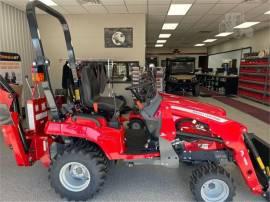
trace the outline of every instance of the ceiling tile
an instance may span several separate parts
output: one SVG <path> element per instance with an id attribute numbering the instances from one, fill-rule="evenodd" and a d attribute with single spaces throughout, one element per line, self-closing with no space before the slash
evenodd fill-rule
<path id="1" fill-rule="evenodd" d="M 94 14 L 103 14 L 108 13 L 108 12 L 103 5 L 92 5 L 90 6 L 84 6 L 84 7 L 89 13 Z"/>
<path id="2" fill-rule="evenodd" d="M 169 8 L 169 4 L 165 5 L 149 5 L 148 10 L 150 15 L 158 15 L 167 14 Z"/>
<path id="3" fill-rule="evenodd" d="M 253 19 L 251 18 L 256 17 L 263 14 L 267 11 L 270 10 L 270 5 L 269 1 L 266 3 L 260 4 L 260 5 L 252 9 L 248 10 L 245 14 L 247 17 L 247 18 L 251 19 L 249 18 Z"/>
<path id="4" fill-rule="evenodd" d="M 124 5 L 124 1 L 122 0 L 101 0 L 102 4 L 107 5 Z"/>
<path id="5" fill-rule="evenodd" d="M 107 9 L 109 13 L 126 13 L 128 12 L 126 6 L 124 5 L 109 5 L 105 6 Z"/>
<path id="6" fill-rule="evenodd" d="M 207 13 L 210 14 L 224 14 L 228 12 L 232 9 L 238 5 L 236 4 L 217 4 Z"/>
<path id="7" fill-rule="evenodd" d="M 260 4 L 258 3 L 241 3 L 239 4 L 231 10 L 229 11 L 232 12 L 237 12 L 244 13 L 251 9 L 257 8 L 256 7 Z"/>
<path id="8" fill-rule="evenodd" d="M 195 3 L 195 0 L 172 0 L 171 3 L 174 4 L 190 4 Z"/>
<path id="9" fill-rule="evenodd" d="M 172 0 L 148 0 L 148 4 L 151 5 L 159 5 L 157 4 L 169 5 L 171 1 Z"/>
<path id="10" fill-rule="evenodd" d="M 208 24 L 199 23 L 198 25 L 192 27 L 192 31 L 193 30 L 197 32 L 198 31 L 206 31 L 207 30 L 208 32 L 207 27 L 210 25 Z"/>
<path id="11" fill-rule="evenodd" d="M 150 23 L 157 23 L 164 22 L 166 16 L 164 15 L 148 15 L 147 17 L 147 21 Z"/>
<path id="12" fill-rule="evenodd" d="M 127 5 L 128 12 L 131 13 L 147 13 L 147 6 L 145 5 Z"/>
<path id="13" fill-rule="evenodd" d="M 187 15 L 203 15 L 207 13 L 212 7 L 214 7 L 215 4 L 197 4 L 195 3 L 190 9 L 187 13 Z"/>
<path id="14" fill-rule="evenodd" d="M 63 7 L 59 6 L 53 6 L 52 8 L 56 10 L 62 14 L 68 14 L 67 9 L 66 11 Z"/>
<path id="15" fill-rule="evenodd" d="M 224 4 L 231 3 L 236 4 L 241 3 L 244 1 L 242 0 L 219 0 L 218 3 L 219 4 Z"/>
<path id="16" fill-rule="evenodd" d="M 197 2 L 195 3 L 202 4 L 206 4 L 204 3 L 208 4 L 211 3 L 209 4 L 214 4 L 218 2 L 220 0 L 197 0 Z"/>
<path id="17" fill-rule="evenodd" d="M 182 23 L 179 25 L 178 26 L 175 31 L 177 33 L 183 33 L 192 28 L 192 24 L 188 23 Z"/>
<path id="18" fill-rule="evenodd" d="M 154 24 L 148 23 L 147 26 L 149 29 L 160 29 L 161 28 L 163 24 L 162 23 Z"/>
<path id="19" fill-rule="evenodd" d="M 87 13 L 86 9 L 82 8 L 84 7 L 79 6 L 75 6 L 65 5 L 66 6 L 61 6 L 70 14 L 85 14 Z"/>
<path id="20" fill-rule="evenodd" d="M 185 16 L 184 17 L 182 21 L 184 23 L 191 23 L 192 24 L 196 22 L 202 18 L 202 16 L 193 15 L 187 16 L 189 15 Z"/>
<path id="21" fill-rule="evenodd" d="M 198 21 L 197 22 L 198 26 L 200 24 L 207 24 L 209 25 L 213 22 L 219 20 L 221 21 L 223 17 L 223 15 L 207 15 L 205 16 Z"/>
<path id="22" fill-rule="evenodd" d="M 56 4 L 61 5 L 79 5 L 78 1 L 76 0 L 53 0 Z"/>
<path id="23" fill-rule="evenodd" d="M 185 16 L 171 16 L 167 15 L 165 21 L 168 22 L 181 22 L 182 20 Z"/>
<path id="24" fill-rule="evenodd" d="M 260 15 L 258 16 L 253 18 L 252 20 L 262 22 L 268 22 L 269 24 L 268 25 L 270 26 L 270 15 L 266 15 L 262 14 L 264 15 Z"/>
<path id="25" fill-rule="evenodd" d="M 147 0 L 124 0 L 127 5 L 131 4 L 132 5 L 138 5 L 136 4 L 143 5 L 147 5 Z"/>
<path id="26" fill-rule="evenodd" d="M 152 33 L 158 33 L 159 35 L 161 28 L 161 27 L 157 28 L 147 28 L 147 32 Z"/>

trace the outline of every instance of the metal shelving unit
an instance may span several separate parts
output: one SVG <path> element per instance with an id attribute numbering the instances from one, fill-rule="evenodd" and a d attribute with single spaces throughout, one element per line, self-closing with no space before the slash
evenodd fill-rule
<path id="1" fill-rule="evenodd" d="M 246 58 L 241 61 L 239 77 L 238 94 L 243 97 L 262 103 L 269 105 L 270 105 L 270 59 L 266 57 L 262 58 L 254 57 L 250 58 Z"/>

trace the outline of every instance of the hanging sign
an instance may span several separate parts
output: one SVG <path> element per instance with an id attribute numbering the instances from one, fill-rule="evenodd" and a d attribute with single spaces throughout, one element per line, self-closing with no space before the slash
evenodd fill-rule
<path id="1" fill-rule="evenodd" d="M 22 84 L 22 74 L 21 59 L 20 55 L 16 53 L 4 52 L 0 52 L 0 73 L 8 82 L 9 83 L 18 84 Z"/>

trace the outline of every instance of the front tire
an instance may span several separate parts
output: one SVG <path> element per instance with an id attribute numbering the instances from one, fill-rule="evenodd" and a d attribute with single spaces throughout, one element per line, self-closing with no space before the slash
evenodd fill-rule
<path id="1" fill-rule="evenodd" d="M 214 164 L 207 164 L 201 166 L 193 171 L 191 178 L 190 185 L 191 190 L 196 200 L 197 201 L 214 202 L 227 201 L 225 202 L 232 201 L 235 194 L 235 187 L 233 183 L 233 181 L 229 173 L 223 168 Z"/>
<path id="2" fill-rule="evenodd" d="M 74 147 L 66 149 L 63 153 L 58 155 L 55 160 L 53 160 L 52 164 L 49 170 L 49 178 L 52 186 L 55 190 L 62 198 L 66 198 L 67 200 L 84 201 L 91 198 L 100 190 L 104 183 L 106 175 L 106 167 L 103 159 L 99 156 L 97 152 L 93 151 L 89 151 L 89 149 L 84 149 L 75 145 Z"/>

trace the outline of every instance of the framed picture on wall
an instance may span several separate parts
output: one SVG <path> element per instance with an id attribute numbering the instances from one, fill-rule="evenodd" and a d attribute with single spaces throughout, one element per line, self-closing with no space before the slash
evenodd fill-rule
<path id="1" fill-rule="evenodd" d="M 133 28 L 104 28 L 104 34 L 105 48 L 132 48 L 133 46 Z"/>

